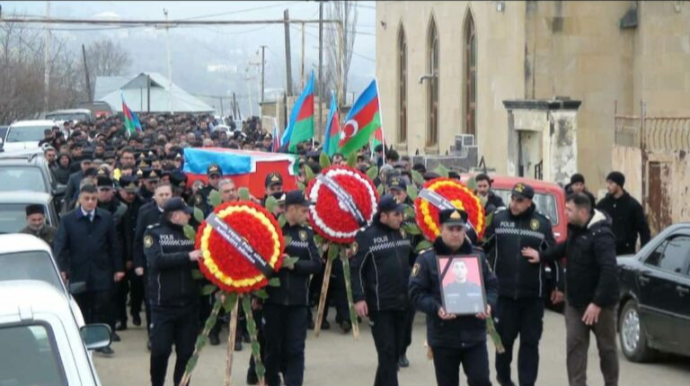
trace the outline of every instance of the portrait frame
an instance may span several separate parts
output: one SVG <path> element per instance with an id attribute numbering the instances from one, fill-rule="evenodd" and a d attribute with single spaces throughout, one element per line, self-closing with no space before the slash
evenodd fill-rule
<path id="1" fill-rule="evenodd" d="M 460 316 L 467 315 L 475 315 L 486 310 L 487 302 L 483 276 L 482 271 L 481 258 L 477 255 L 452 255 L 450 256 L 438 256 L 437 260 L 438 276 L 443 307 L 446 313 Z"/>

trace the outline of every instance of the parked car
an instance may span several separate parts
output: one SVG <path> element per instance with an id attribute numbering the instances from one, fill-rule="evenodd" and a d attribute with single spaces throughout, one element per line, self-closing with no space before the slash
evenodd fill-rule
<path id="1" fill-rule="evenodd" d="M 680 223 L 668 227 L 648 243 L 634 256 L 622 256 L 618 258 L 619 275 L 621 284 L 621 298 L 619 308 L 619 335 L 621 350 L 628 360 L 635 362 L 643 362 L 653 359 L 657 351 L 690 356 L 690 223 Z"/>
<path id="2" fill-rule="evenodd" d="M 72 296 L 72 293 L 79 293 L 85 289 L 85 283 L 70 283 L 70 287 L 66 286 L 61 278 L 58 266 L 52 253 L 52 248 L 40 239 L 31 235 L 19 234 L 0 235 L 0 282 L 28 280 L 34 280 L 46 283 L 56 288 L 70 305 L 73 315 L 79 326 L 84 326 L 84 318 L 78 305 Z"/>
<path id="3" fill-rule="evenodd" d="M 42 192 L 53 196 L 53 204 L 57 213 L 60 213 L 66 187 L 57 183 L 40 149 L 33 150 L 22 152 L 0 153 L 0 192 L 16 192 L 20 191 L 37 192 Z"/>
<path id="4" fill-rule="evenodd" d="M 18 192 L 0 192 L 0 234 L 17 233 L 26 226 L 26 214 L 25 210 L 28 205 L 38 204 L 44 207 L 46 224 L 54 227 L 58 227 L 59 219 L 53 201 L 53 197 L 49 194 L 41 192 L 32 192 L 20 191 Z"/>
<path id="5" fill-rule="evenodd" d="M 2 149 L 4 144 L 4 141 L 8 128 L 9 130 L 9 126 L 0 126 L 0 149 Z"/>
<path id="6" fill-rule="evenodd" d="M 108 103 L 100 101 L 96 101 L 92 102 L 82 102 L 78 104 L 78 109 L 87 109 L 91 112 L 91 116 L 97 118 L 103 117 L 107 117 L 113 114 L 112 107 Z"/>
<path id="7" fill-rule="evenodd" d="M 80 108 L 78 109 L 70 109 L 58 110 L 45 114 L 45 119 L 50 120 L 56 121 L 91 122 L 93 116 L 91 110 L 84 108 Z"/>
<path id="8" fill-rule="evenodd" d="M 0 381 L 0 385 L 65 385 L 100 386 L 100 381 L 88 350 L 104 348 L 111 344 L 110 329 L 106 324 L 96 324 L 79 327 L 71 313 L 70 307 L 60 292 L 52 286 L 44 282 L 24 280 L 0 283 Z"/>
<path id="9" fill-rule="evenodd" d="M 27 121 L 19 121 L 10 125 L 4 138 L 4 143 L 3 148 L 5 152 L 28 149 L 39 148 L 38 143 L 44 139 L 44 131 L 53 127 L 56 126 L 56 122 L 52 120 L 31 120 Z"/>

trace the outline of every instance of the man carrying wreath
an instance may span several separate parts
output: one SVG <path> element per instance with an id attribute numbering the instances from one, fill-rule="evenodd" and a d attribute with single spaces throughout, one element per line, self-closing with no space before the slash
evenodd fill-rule
<path id="1" fill-rule="evenodd" d="M 432 350 L 437 386 L 458 386 L 461 363 L 471 386 L 491 386 L 488 353 L 486 342 L 486 324 L 485 319 L 489 318 L 498 298 L 498 282 L 495 275 L 490 270 L 484 254 L 479 250 L 472 247 L 465 237 L 467 213 L 456 209 L 446 209 L 439 212 L 439 221 L 441 225 L 441 234 L 435 241 L 433 247 L 420 253 L 413 268 L 409 284 L 409 292 L 411 301 L 418 310 L 427 314 L 427 342 Z M 438 270 L 437 256 L 453 256 L 471 254 L 479 256 L 488 304 L 486 311 L 473 315 L 460 316 L 447 313 L 443 306 Z"/>

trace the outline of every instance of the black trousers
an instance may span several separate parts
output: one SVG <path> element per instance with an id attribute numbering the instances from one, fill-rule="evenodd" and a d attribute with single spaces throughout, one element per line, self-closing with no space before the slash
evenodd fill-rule
<path id="1" fill-rule="evenodd" d="M 127 277 L 129 282 L 130 298 L 130 315 L 140 315 L 142 308 L 144 304 L 145 294 L 145 283 L 144 278 L 136 275 L 132 269 L 127 272 Z"/>
<path id="2" fill-rule="evenodd" d="M 538 376 L 539 358 L 539 344 L 543 330 L 544 300 L 540 298 L 520 299 L 515 299 L 500 297 L 495 315 L 497 331 L 501 337 L 506 351 L 502 354 L 496 354 L 496 365 L 497 377 L 500 382 L 511 384 L 511 364 L 513 357 L 513 348 L 516 338 L 520 335 L 520 345 L 518 353 L 518 370 L 519 386 L 530 386 L 535 384 Z"/>
<path id="3" fill-rule="evenodd" d="M 164 386 L 169 357 L 174 344 L 176 355 L 176 362 L 174 372 L 174 385 L 178 385 L 184 373 L 187 362 L 193 353 L 196 339 L 199 329 L 199 310 L 197 304 L 183 307 L 165 307 L 157 306 L 151 308 L 151 325 L 150 336 L 151 342 L 150 373 L 152 386 Z"/>
<path id="4" fill-rule="evenodd" d="M 342 268 L 342 260 L 336 259 L 333 263 L 333 268 L 331 274 L 328 292 L 324 310 L 324 315 L 323 320 L 327 320 L 329 312 L 329 308 L 332 304 L 336 310 L 336 316 L 335 320 L 338 324 L 350 320 L 344 274 Z M 320 273 L 313 276 L 310 285 L 310 290 L 311 304 L 314 308 L 318 306 L 319 299 L 324 278 L 324 268 Z M 312 311 L 310 307 L 309 312 L 309 318 L 313 320 Z"/>
<path id="5" fill-rule="evenodd" d="M 435 373 L 438 386 L 459 386 L 460 382 L 459 374 L 461 363 L 466 374 L 469 386 L 491 386 L 488 353 L 486 343 L 485 342 L 463 348 L 432 347 Z"/>
<path id="6" fill-rule="evenodd" d="M 369 312 L 369 319 L 372 333 L 377 352 L 378 360 L 378 365 L 375 379 L 374 386 L 398 386 L 398 381 L 397 373 L 398 371 L 398 361 L 404 339 L 406 310 L 373 311 L 370 307 Z"/>
<path id="7" fill-rule="evenodd" d="M 84 318 L 86 324 L 99 323 L 105 323 L 114 328 L 114 317 L 112 303 L 112 291 L 108 290 L 103 290 L 101 291 L 89 291 L 74 295 L 75 300 L 79 306 Z"/>
<path id="8" fill-rule="evenodd" d="M 405 320 L 404 333 L 403 342 L 401 346 L 401 351 L 400 355 L 402 356 L 406 355 L 407 350 L 412 342 L 412 336 L 414 320 L 416 311 L 414 307 L 410 306 L 406 311 Z"/>
<path id="9" fill-rule="evenodd" d="M 301 386 L 303 382 L 305 365 L 305 345 L 308 323 L 307 306 L 286 306 L 266 303 L 263 310 L 265 323 L 264 327 L 266 380 L 267 386 L 280 386 L 281 382 L 278 373 L 282 371 L 285 384 L 289 386 Z"/>

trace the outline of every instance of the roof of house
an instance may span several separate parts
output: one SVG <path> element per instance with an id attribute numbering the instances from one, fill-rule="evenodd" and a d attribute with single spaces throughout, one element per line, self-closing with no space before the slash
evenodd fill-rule
<path id="1" fill-rule="evenodd" d="M 172 86 L 167 78 L 157 73 L 142 73 L 132 78 L 114 77 L 101 77 L 97 78 L 95 97 L 97 100 L 106 102 L 112 107 L 114 112 L 122 112 L 122 96 L 130 109 L 136 112 L 146 111 L 157 112 L 168 112 L 172 111 L 183 113 L 208 113 L 213 112 L 214 108 L 190 94 L 173 83 Z M 148 104 L 147 75 L 150 80 L 150 108 Z"/>

